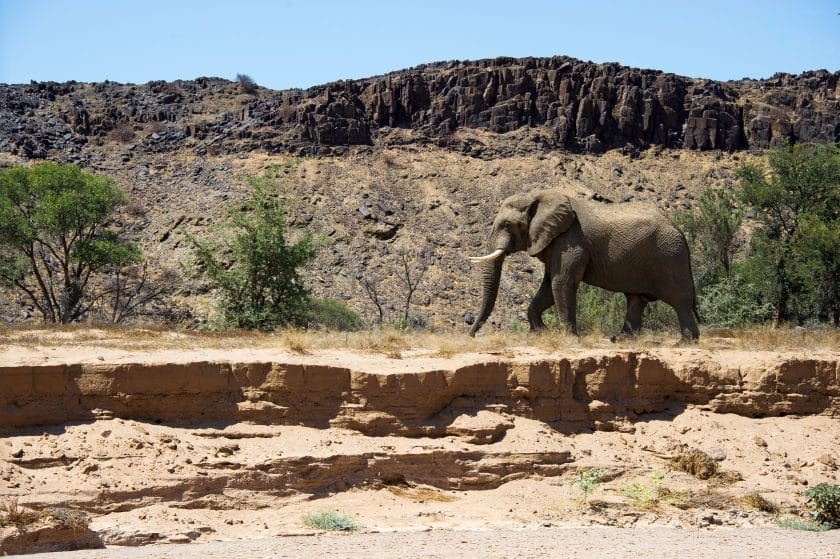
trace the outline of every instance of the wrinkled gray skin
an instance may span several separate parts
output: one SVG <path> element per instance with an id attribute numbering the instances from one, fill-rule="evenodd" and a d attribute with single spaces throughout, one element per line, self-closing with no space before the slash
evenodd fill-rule
<path id="1" fill-rule="evenodd" d="M 499 248 L 505 253 L 491 262 L 484 263 L 482 306 L 470 332 L 473 337 L 490 315 L 495 305 L 504 256 L 523 249 L 546 265 L 544 278 L 528 309 L 528 317 L 531 330 L 543 329 L 542 313 L 554 303 L 560 322 L 576 333 L 576 293 L 580 281 L 611 291 L 625 293 L 628 311 L 620 335 L 631 336 L 638 332 L 645 307 L 650 301 L 663 300 L 677 311 L 683 341 L 697 341 L 699 334 L 689 250 L 683 234 L 656 207 L 639 204 L 605 204 L 570 198 L 558 190 L 542 190 L 512 196 L 505 200 L 494 221 L 490 239 L 490 252 Z"/>

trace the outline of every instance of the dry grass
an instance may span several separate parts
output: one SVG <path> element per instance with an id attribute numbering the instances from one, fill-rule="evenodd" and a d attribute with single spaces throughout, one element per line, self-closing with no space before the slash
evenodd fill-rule
<path id="1" fill-rule="evenodd" d="M 757 492 L 752 492 L 737 499 L 737 504 L 742 507 L 768 513 L 775 514 L 779 512 L 778 506 L 768 500 L 759 493 Z"/>
<path id="2" fill-rule="evenodd" d="M 25 325 L 0 328 L 0 349 L 15 347 L 28 349 L 88 345 L 107 349 L 142 351 L 211 349 L 215 348 L 254 349 L 284 348 L 297 354 L 308 354 L 318 350 L 341 349 L 384 355 L 390 358 L 421 357 L 449 358 L 467 353 L 488 353 L 507 357 L 528 351 L 551 352 L 567 350 L 600 349 L 645 351 L 655 348 L 676 346 L 675 340 L 667 334 L 647 333 L 639 337 L 614 343 L 599 336 L 585 335 L 578 337 L 565 333 L 551 330 L 535 334 L 524 332 L 491 332 L 473 339 L 460 330 L 404 331 L 388 327 L 352 332 L 286 330 L 269 333 L 235 330 L 216 332 L 165 328 L 157 325 L 128 327 L 89 325 Z M 697 347 L 701 349 L 746 349 L 834 351 L 840 346 L 840 331 L 828 329 L 811 331 L 806 335 L 802 331 L 785 329 L 760 329 L 729 332 L 726 337 L 704 337 Z M 685 463 L 674 466 L 685 471 L 694 468 L 699 472 L 710 464 L 698 455 L 681 458 Z"/>
<path id="3" fill-rule="evenodd" d="M 702 480 L 706 480 L 716 475 L 718 470 L 717 463 L 709 455 L 702 451 L 697 449 L 687 449 L 674 456 L 669 460 L 671 467 L 679 471 L 685 472 Z"/>
<path id="4" fill-rule="evenodd" d="M 22 526 L 30 525 L 44 517 L 43 513 L 25 509 L 19 505 L 18 499 L 15 496 L 0 504 L 0 527 L 9 525 Z"/>
<path id="5" fill-rule="evenodd" d="M 457 497 L 447 494 L 435 489 L 416 486 L 387 486 L 387 490 L 396 496 L 420 503 L 427 502 L 449 502 L 457 500 Z"/>

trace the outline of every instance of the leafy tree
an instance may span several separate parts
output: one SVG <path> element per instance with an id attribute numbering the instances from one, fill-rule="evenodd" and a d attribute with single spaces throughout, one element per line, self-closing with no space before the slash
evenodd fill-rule
<path id="1" fill-rule="evenodd" d="M 735 196 L 724 190 L 707 188 L 703 193 L 699 201 L 698 211 L 687 211 L 676 215 L 675 220 L 685 233 L 690 244 L 695 247 L 693 254 L 697 270 L 703 277 L 708 276 L 710 280 L 721 272 L 726 276 L 730 275 L 736 244 L 736 235 L 741 225 L 742 215 L 736 204 Z"/>
<path id="2" fill-rule="evenodd" d="M 220 309 L 226 324 L 242 328 L 268 330 L 287 325 L 305 326 L 309 315 L 310 294 L 298 270 L 315 258 L 316 247 L 311 235 L 306 234 L 292 244 L 287 239 L 286 202 L 278 196 L 274 173 L 268 172 L 260 177 L 250 177 L 246 179 L 252 188 L 250 196 L 240 205 L 229 208 L 227 221 L 223 226 L 223 240 L 215 244 L 187 235 L 210 282 L 221 294 Z"/>
<path id="3" fill-rule="evenodd" d="M 840 317 L 840 254 L 837 249 L 840 224 L 840 152 L 836 144 L 796 144 L 769 151 L 766 165 L 758 163 L 743 164 L 738 170 L 741 186 L 740 200 L 755 212 L 759 227 L 754 233 L 751 243 L 751 257 L 761 271 L 757 276 L 762 278 L 762 285 L 773 307 L 775 323 L 792 319 L 800 321 L 819 312 L 831 311 L 836 325 Z"/>
<path id="4" fill-rule="evenodd" d="M 39 311 L 46 322 L 69 323 L 82 317 L 107 290 L 96 277 L 102 271 L 131 265 L 140 261 L 142 255 L 138 245 L 120 240 L 118 233 L 107 226 L 116 207 L 127 199 L 110 178 L 82 172 L 77 166 L 43 162 L 30 168 L 14 167 L 0 173 L 0 282 L 25 294 Z"/>

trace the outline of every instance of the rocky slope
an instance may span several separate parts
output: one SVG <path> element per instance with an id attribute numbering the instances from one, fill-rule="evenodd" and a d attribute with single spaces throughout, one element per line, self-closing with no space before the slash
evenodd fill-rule
<path id="1" fill-rule="evenodd" d="M 732 187 L 734 168 L 752 154 L 741 150 L 767 147 L 783 140 L 837 140 L 840 136 L 839 72 L 814 71 L 797 76 L 777 75 L 770 79 L 720 83 L 643 70 L 557 57 L 437 63 L 367 79 L 334 83 L 304 90 L 244 92 L 238 84 L 215 78 L 143 84 L 34 83 L 27 85 L 0 85 L 0 166 L 42 159 L 75 162 L 90 171 L 113 176 L 133 201 L 116 221 L 130 237 L 141 242 L 155 269 L 189 267 L 192 258 L 180 231 L 211 238 L 226 205 L 244 196 L 243 175 L 274 169 L 285 195 L 292 201 L 291 222 L 316 234 L 324 243 L 319 258 L 307 272 L 314 293 L 344 301 L 372 321 L 377 313 L 356 278 L 360 273 L 379 282 L 386 322 L 401 317 L 406 290 L 400 276 L 400 252 L 423 257 L 430 266 L 412 301 L 412 313 L 430 325 L 462 328 L 478 307 L 478 278 L 465 256 L 483 251 L 491 217 L 502 198 L 532 188 L 563 187 L 575 195 L 619 203 L 633 200 L 654 203 L 667 212 L 690 206 L 705 186 Z M 542 273 L 537 262 L 518 254 L 507 262 L 497 308 L 487 328 L 505 328 L 524 319 L 528 296 L 536 290 Z M 176 302 L 187 316 L 205 316 L 211 296 L 199 280 L 182 276 Z M 18 321 L 34 315 L 30 304 L 7 292 L 1 312 L 6 321 Z"/>

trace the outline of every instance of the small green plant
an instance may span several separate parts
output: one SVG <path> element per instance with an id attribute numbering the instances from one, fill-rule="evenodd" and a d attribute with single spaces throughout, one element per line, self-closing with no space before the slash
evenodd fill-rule
<path id="1" fill-rule="evenodd" d="M 829 530 L 830 526 L 813 520 L 800 518 L 798 517 L 785 516 L 779 518 L 776 522 L 779 527 L 792 530 L 813 531 L 817 532 Z"/>
<path id="2" fill-rule="evenodd" d="M 575 483 L 582 493 L 581 501 L 586 502 L 591 494 L 605 479 L 610 474 L 609 470 L 602 468 L 585 468 L 578 472 L 574 479 Z"/>
<path id="3" fill-rule="evenodd" d="M 662 487 L 662 482 L 667 474 L 666 472 L 655 472 L 651 474 L 650 482 L 641 480 L 630 482 L 621 487 L 620 492 L 628 501 L 633 508 L 644 510 L 652 510 L 658 507 L 661 499 L 665 493 Z"/>
<path id="4" fill-rule="evenodd" d="M 305 525 L 311 528 L 328 531 L 353 531 L 359 529 L 360 525 L 350 517 L 340 512 L 324 511 L 325 512 L 310 513 L 304 514 L 302 518 Z"/>
<path id="5" fill-rule="evenodd" d="M 812 510 L 812 517 L 816 521 L 834 528 L 840 528 L 840 485 L 830 485 L 826 483 L 821 483 L 805 492 L 806 502 Z"/>

